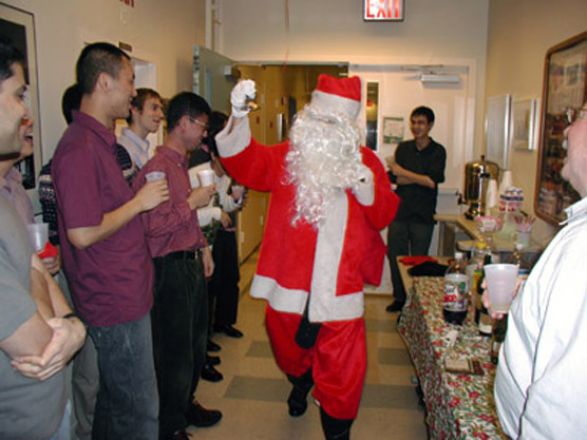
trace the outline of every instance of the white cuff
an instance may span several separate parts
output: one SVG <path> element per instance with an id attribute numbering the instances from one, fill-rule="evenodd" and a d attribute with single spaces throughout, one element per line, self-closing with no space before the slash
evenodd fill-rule
<path id="1" fill-rule="evenodd" d="M 231 115 L 225 128 L 217 134 L 215 138 L 219 152 L 221 157 L 230 157 L 238 154 L 244 150 L 251 142 L 251 133 L 248 118 L 235 118 Z"/>

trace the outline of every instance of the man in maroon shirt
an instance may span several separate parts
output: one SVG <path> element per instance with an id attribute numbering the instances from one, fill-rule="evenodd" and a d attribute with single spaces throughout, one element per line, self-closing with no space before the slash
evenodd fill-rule
<path id="1" fill-rule="evenodd" d="M 188 439 L 186 429 L 189 424 L 201 427 L 214 425 L 221 419 L 221 412 L 214 410 L 207 410 L 193 400 L 200 372 L 205 361 L 208 320 L 206 278 L 212 275 L 214 268 L 211 252 L 198 223 L 197 208 L 207 205 L 215 191 L 215 185 L 202 186 L 192 190 L 188 173 L 188 154 L 200 145 L 207 132 L 210 107 L 204 99 L 192 93 L 184 92 L 171 99 L 167 113 L 168 136 L 164 144 L 158 147 L 154 156 L 141 170 L 133 182 L 134 189 L 140 192 L 156 172 L 164 173 L 169 187 L 170 200 L 141 215 L 147 232 L 149 248 L 154 259 L 155 273 L 154 305 L 151 313 L 155 361 L 160 399 L 160 439 Z"/>
<path id="2" fill-rule="evenodd" d="M 113 131 L 115 119 L 128 117 L 131 99 L 135 94 L 133 69 L 128 56 L 118 48 L 107 43 L 94 43 L 83 48 L 76 66 L 77 80 L 83 95 L 80 110 L 73 115 L 74 121 L 68 127 L 60 141 L 53 159 L 52 174 L 57 197 L 59 234 L 65 271 L 77 311 L 88 326 L 88 331 L 96 346 L 100 373 L 100 387 L 97 399 L 93 427 L 93 438 L 109 439 L 156 439 L 158 430 L 158 399 L 153 360 L 150 318 L 149 312 L 152 305 L 153 267 L 139 213 L 152 209 L 169 198 L 166 181 L 148 183 L 135 195 L 126 183 L 116 159 L 116 139 Z"/>

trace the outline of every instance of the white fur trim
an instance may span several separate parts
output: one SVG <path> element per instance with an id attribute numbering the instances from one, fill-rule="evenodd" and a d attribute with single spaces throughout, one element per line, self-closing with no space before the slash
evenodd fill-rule
<path id="1" fill-rule="evenodd" d="M 309 321 L 316 322 L 350 319 L 362 316 L 363 312 L 363 293 L 359 292 L 337 296 L 337 282 L 348 218 L 348 199 L 346 193 L 340 189 L 336 194 L 328 208 L 326 217 L 319 227 L 314 262 L 309 311 Z"/>
<path id="2" fill-rule="evenodd" d="M 355 319 L 364 315 L 364 296 L 362 291 L 337 296 L 337 282 L 348 216 L 348 199 L 346 193 L 341 190 L 334 198 L 333 204 L 328 207 L 328 214 L 323 224 L 319 227 L 313 271 L 309 309 L 309 321 L 314 322 L 322 322 Z M 284 312 L 302 314 L 309 296 L 307 291 L 296 289 L 289 289 L 279 285 L 275 279 L 256 274 L 251 287 L 251 295 L 256 298 L 262 298 L 267 300 L 273 309 Z"/>
<path id="3" fill-rule="evenodd" d="M 373 173 L 368 167 L 364 166 L 360 182 L 356 185 L 353 191 L 358 201 L 364 206 L 370 206 L 374 203 L 374 199 L 375 195 L 374 188 Z"/>
<path id="4" fill-rule="evenodd" d="M 279 285 L 275 279 L 256 274 L 253 280 L 250 291 L 252 297 L 266 299 L 273 309 L 284 312 L 300 314 L 303 314 L 308 295 L 307 291 L 296 289 L 289 289 Z"/>
<path id="5" fill-rule="evenodd" d="M 318 90 L 312 91 L 312 97 L 310 105 L 313 108 L 319 113 L 342 113 L 349 117 L 351 120 L 355 120 L 359 113 L 361 105 L 359 101 L 332 94 L 322 92 Z"/>
<path id="6" fill-rule="evenodd" d="M 231 116 L 225 128 L 217 134 L 215 138 L 219 152 L 221 157 L 229 157 L 237 155 L 245 149 L 251 142 L 251 133 L 248 118 L 235 118 Z"/>

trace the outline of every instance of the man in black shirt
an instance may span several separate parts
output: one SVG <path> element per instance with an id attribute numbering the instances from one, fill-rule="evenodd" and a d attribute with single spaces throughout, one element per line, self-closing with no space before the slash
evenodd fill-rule
<path id="1" fill-rule="evenodd" d="M 388 228 L 388 253 L 395 301 L 385 309 L 389 312 L 400 311 L 405 303 L 406 296 L 396 259 L 397 255 L 427 255 L 435 222 L 433 217 L 436 209 L 438 184 L 443 182 L 446 159 L 446 153 L 444 147 L 433 140 L 428 134 L 434 125 L 435 116 L 430 108 L 422 106 L 413 110 L 410 117 L 410 129 L 414 137 L 413 140 L 399 143 L 394 156 L 387 159 L 391 180 L 397 184 L 396 194 L 402 199 L 395 220 Z"/>

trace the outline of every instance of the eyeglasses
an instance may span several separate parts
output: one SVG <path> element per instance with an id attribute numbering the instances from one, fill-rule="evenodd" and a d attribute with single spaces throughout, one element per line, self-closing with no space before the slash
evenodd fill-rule
<path id="1" fill-rule="evenodd" d="M 200 126 L 205 130 L 208 130 L 209 126 L 208 124 L 197 119 L 192 118 L 190 117 L 189 119 L 191 122 L 196 124 Z"/>

